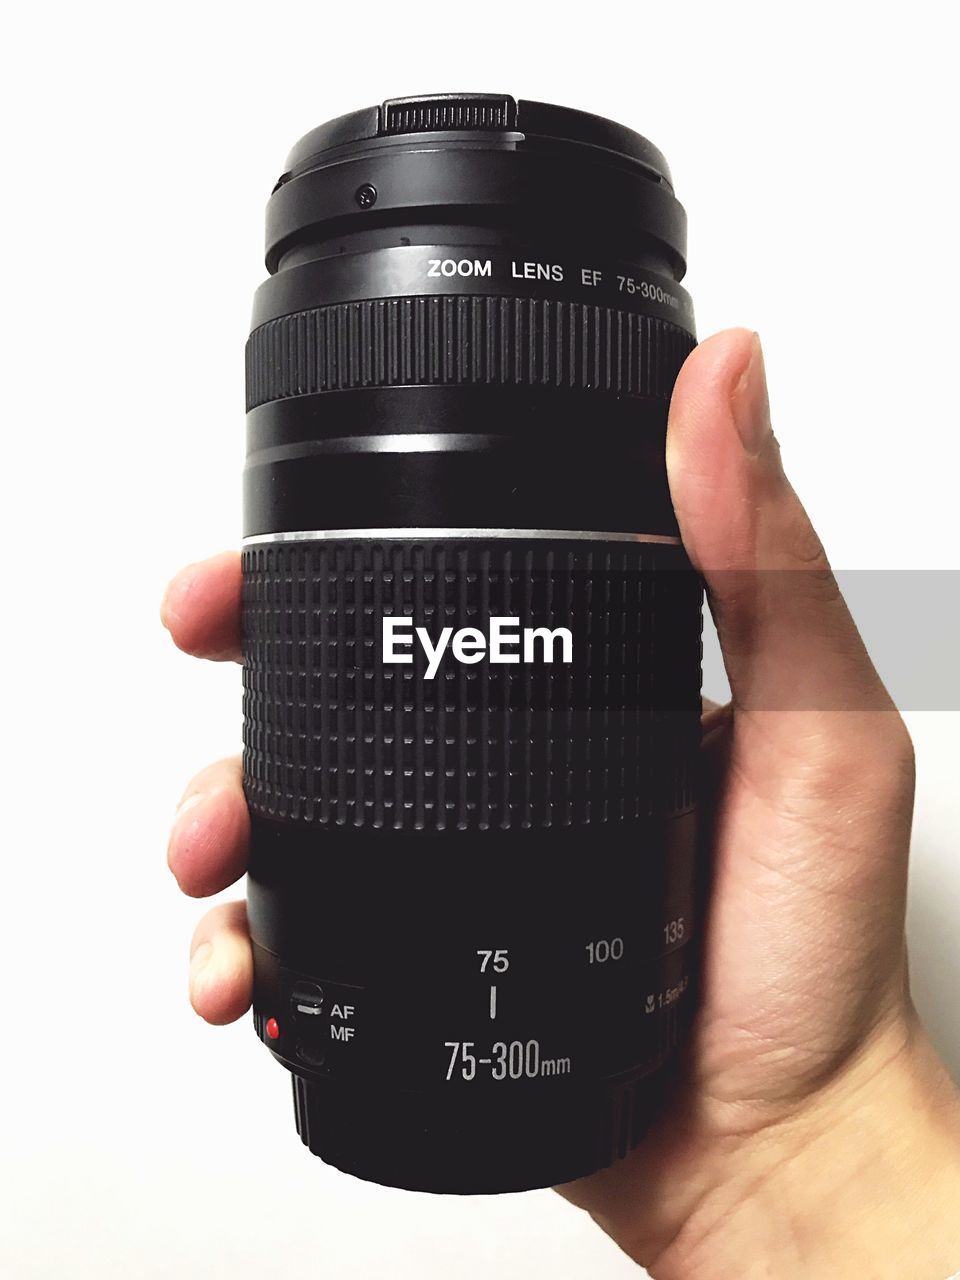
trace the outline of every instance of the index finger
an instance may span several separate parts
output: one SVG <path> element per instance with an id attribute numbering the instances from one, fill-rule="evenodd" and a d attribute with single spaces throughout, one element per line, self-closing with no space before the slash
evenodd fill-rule
<path id="1" fill-rule="evenodd" d="M 176 574 L 167 587 L 160 608 L 161 621 L 169 631 L 177 647 L 190 654 L 216 661 L 240 661 L 241 560 L 239 552 L 228 551 L 203 561 L 189 565 Z"/>

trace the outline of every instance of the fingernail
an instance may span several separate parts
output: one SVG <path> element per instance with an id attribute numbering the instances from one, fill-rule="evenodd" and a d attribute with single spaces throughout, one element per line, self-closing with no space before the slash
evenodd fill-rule
<path id="1" fill-rule="evenodd" d="M 208 963 L 213 951 L 213 944 L 209 941 L 205 941 L 198 946 L 191 957 L 189 974 L 191 985 Z"/>
<path id="2" fill-rule="evenodd" d="M 752 336 L 751 351 L 747 364 L 732 393 L 732 409 L 735 425 L 745 451 L 752 456 L 758 455 L 771 433 L 770 411 L 763 354 L 759 336 L 755 332 Z"/>
<path id="3" fill-rule="evenodd" d="M 167 585 L 163 593 L 160 604 L 159 612 L 161 624 L 167 629 L 170 630 L 170 599 L 174 583 L 172 579 Z"/>
<path id="4" fill-rule="evenodd" d="M 160 605 L 160 618 L 162 623 L 168 630 L 180 621 L 185 601 L 195 584 L 195 575 L 190 571 L 194 566 L 190 566 L 175 575 L 168 583 L 164 591 Z"/>
<path id="5" fill-rule="evenodd" d="M 177 852 L 183 848 L 183 840 L 189 824 L 183 824 L 184 816 L 202 802 L 207 797 L 201 792 L 193 792 L 182 799 L 177 808 L 170 829 L 167 846 L 167 863 L 170 870 L 179 884 L 179 878 L 175 864 Z M 190 826 L 191 832 L 194 827 Z"/>
<path id="6" fill-rule="evenodd" d="M 177 819 L 203 801 L 206 797 L 205 793 L 201 791 L 196 791 L 185 796 L 180 802 L 177 807 L 175 815 Z"/>

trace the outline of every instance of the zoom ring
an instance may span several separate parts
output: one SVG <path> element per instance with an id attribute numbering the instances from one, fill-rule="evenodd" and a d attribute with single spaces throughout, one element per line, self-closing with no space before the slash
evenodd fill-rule
<path id="1" fill-rule="evenodd" d="M 626 310 L 576 302 L 514 297 L 458 295 L 380 298 L 319 307 L 272 319 L 252 332 L 246 347 L 247 410 L 275 400 L 327 391 L 386 386 L 465 385 L 544 386 L 668 399 L 680 368 L 696 342 L 689 333 L 668 321 Z"/>
<path id="2" fill-rule="evenodd" d="M 415 830 L 550 828 L 628 822 L 686 811 L 692 806 L 699 744 L 700 586 L 680 548 L 645 544 L 465 539 L 383 540 L 279 542 L 248 546 L 243 553 L 245 780 L 250 805 L 259 815 L 336 827 Z M 487 628 L 491 617 L 519 618 L 521 627 L 571 628 L 572 661 L 464 664 L 449 650 L 432 678 L 426 676 L 426 653 L 417 645 L 408 665 L 382 663 L 382 617 L 406 614 L 434 638 L 444 629 Z"/>

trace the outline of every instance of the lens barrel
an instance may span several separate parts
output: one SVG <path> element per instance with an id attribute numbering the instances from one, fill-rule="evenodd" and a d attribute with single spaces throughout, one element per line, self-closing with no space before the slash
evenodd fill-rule
<path id="1" fill-rule="evenodd" d="M 696 830 L 702 589 L 683 552 L 668 492 L 664 454 L 667 405 L 680 365 L 695 343 L 691 303 L 683 288 L 686 223 L 662 155 L 637 133 L 592 115 L 504 96 L 463 94 L 393 101 L 328 122 L 298 142 L 267 206 L 267 280 L 257 292 L 246 356 L 247 420 L 243 547 L 244 779 L 253 824 L 247 900 L 255 961 L 254 1020 L 258 1034 L 293 1076 L 297 1129 L 310 1150 L 348 1173 L 390 1185 L 437 1192 L 486 1193 L 558 1184 L 605 1167 L 637 1144 L 669 1085 L 672 1063 L 695 1004 L 697 932 L 703 881 Z"/>

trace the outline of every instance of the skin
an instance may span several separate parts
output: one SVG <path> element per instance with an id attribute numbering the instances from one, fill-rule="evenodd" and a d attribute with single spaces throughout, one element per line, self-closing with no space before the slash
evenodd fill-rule
<path id="1" fill-rule="evenodd" d="M 708 338 L 687 360 L 673 395 L 666 448 L 671 490 L 687 553 L 704 576 L 732 690 L 731 704 L 704 710 L 704 736 L 715 881 L 706 934 L 704 1000 L 671 1104 L 637 1152 L 610 1169 L 559 1189 L 659 1280 L 854 1277 L 942 1280 L 960 1265 L 960 1095 L 930 1046 L 910 1003 L 904 933 L 906 879 L 914 786 L 913 752 L 906 729 L 866 654 L 811 524 L 785 475 L 771 425 L 762 354 L 756 334 L 736 329 Z M 188 785 L 170 836 L 168 862 L 183 892 L 200 898 L 223 890 L 243 875 L 249 830 L 238 758 L 211 765 Z M 228 553 L 183 570 L 169 585 L 161 615 L 177 646 L 199 657 L 239 661 L 239 556 Z M 214 907 L 197 926 L 191 947 L 190 998 L 200 1016 L 213 1023 L 232 1022 L 250 1007 L 252 967 L 244 904 Z"/>

